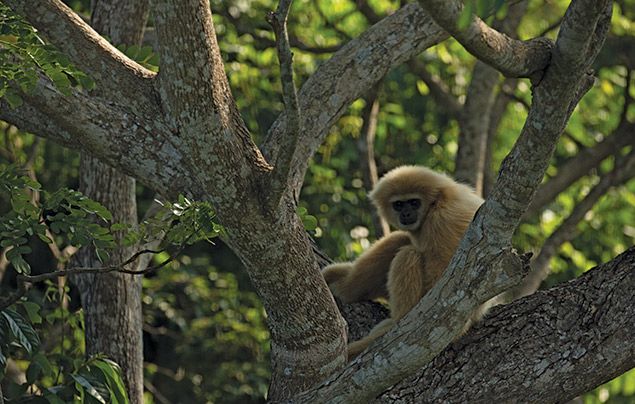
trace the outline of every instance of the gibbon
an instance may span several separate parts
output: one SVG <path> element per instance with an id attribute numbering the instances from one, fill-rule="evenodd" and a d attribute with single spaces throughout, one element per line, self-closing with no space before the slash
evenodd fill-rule
<path id="1" fill-rule="evenodd" d="M 483 201 L 470 187 L 458 183 L 447 176 L 421 166 L 401 166 L 385 174 L 370 193 L 370 198 L 381 216 L 392 226 L 398 229 L 376 242 L 353 263 L 335 263 L 324 268 L 323 275 L 333 294 L 346 303 L 383 297 L 388 299 L 391 316 L 377 325 L 366 337 L 348 345 L 348 359 L 352 359 L 369 346 L 371 342 L 384 334 L 417 303 L 436 283 L 448 264 L 469 224 Z M 464 328 L 465 332 L 473 320 L 477 320 L 482 314 L 478 309 Z"/>

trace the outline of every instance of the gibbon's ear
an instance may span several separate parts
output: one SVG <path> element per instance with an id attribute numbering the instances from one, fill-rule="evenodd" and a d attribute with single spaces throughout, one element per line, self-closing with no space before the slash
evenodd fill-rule
<path id="1" fill-rule="evenodd" d="M 433 201 L 430 206 L 433 207 L 442 207 L 448 202 L 456 199 L 459 195 L 459 190 L 455 187 L 449 186 L 447 187 L 443 187 L 437 190 L 436 194 Z"/>

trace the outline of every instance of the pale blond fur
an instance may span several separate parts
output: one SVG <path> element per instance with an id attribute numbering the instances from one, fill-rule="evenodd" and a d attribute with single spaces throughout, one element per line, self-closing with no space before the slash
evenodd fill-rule
<path id="1" fill-rule="evenodd" d="M 369 195 L 381 216 L 392 226 L 398 229 L 375 243 L 356 260 L 351 263 L 340 263 L 329 265 L 323 270 L 323 274 L 333 294 L 346 303 L 383 297 L 388 298 L 392 317 L 377 325 L 365 338 L 349 344 L 348 351 L 350 360 L 366 349 L 371 342 L 385 333 L 416 304 L 436 283 L 445 269 L 466 229 L 483 201 L 470 187 L 458 183 L 445 175 L 421 166 L 402 166 L 392 170 L 382 177 Z M 393 205 L 394 201 L 420 200 L 420 205 L 416 210 L 416 221 L 404 225 Z"/>

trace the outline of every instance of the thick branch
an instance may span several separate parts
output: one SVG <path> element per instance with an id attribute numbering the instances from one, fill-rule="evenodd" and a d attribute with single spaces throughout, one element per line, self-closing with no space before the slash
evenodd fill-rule
<path id="1" fill-rule="evenodd" d="M 177 135 L 179 146 L 184 148 L 197 167 L 190 167 L 201 187 L 209 189 L 232 189 L 238 192 L 220 192 L 215 195 L 214 203 L 219 211 L 224 211 L 237 200 L 248 200 L 247 193 L 254 190 L 259 174 L 270 169 L 251 139 L 250 135 L 238 111 L 229 86 L 213 25 L 209 2 L 192 0 L 178 1 L 161 0 L 155 2 L 154 16 L 161 60 L 161 69 L 158 75 L 161 99 L 170 126 Z"/>
<path id="2" fill-rule="evenodd" d="M 23 16 L 49 41 L 70 58 L 73 63 L 95 80 L 97 86 L 96 91 L 100 93 L 106 92 L 119 102 L 131 104 L 142 110 L 152 109 L 155 97 L 150 79 L 156 75 L 129 59 L 96 32 L 66 5 L 59 0 L 5 0 L 4 2 L 19 14 Z M 134 97 L 129 96 L 134 93 Z"/>
<path id="3" fill-rule="evenodd" d="M 299 103 L 302 113 L 302 132 L 292 164 L 290 183 L 297 193 L 301 186 L 310 159 L 324 139 L 330 128 L 345 111 L 349 104 L 384 77 L 390 68 L 404 62 L 422 51 L 448 37 L 417 4 L 409 4 L 370 28 L 366 32 L 343 47 L 328 61 L 321 65 L 301 89 L 299 96 Z M 262 148 L 269 161 L 275 161 L 281 151 L 282 138 L 285 134 L 286 118 L 283 113 L 272 126 Z"/>
<path id="4" fill-rule="evenodd" d="M 535 88 L 533 105 L 518 141 L 506 159 L 492 194 L 478 212 L 444 274 L 432 290 L 388 333 L 377 341 L 342 371 L 315 389 L 299 397 L 299 401 L 307 399 L 322 402 L 363 402 L 375 397 L 383 390 L 430 361 L 444 348 L 448 341 L 456 338 L 469 317 L 478 306 L 498 293 L 519 281 L 527 267 L 510 249 L 511 238 L 520 220 L 543 176 L 556 143 L 573 109 L 590 84 L 585 75 L 586 67 L 582 65 L 575 71 L 561 69 L 558 63 L 564 58 L 572 62 L 569 54 L 555 53 L 555 65 L 550 65 L 540 86 Z M 576 20 L 587 33 L 579 33 L 584 40 L 576 45 L 581 48 L 593 50 L 585 55 L 587 64 L 592 63 L 602 38 L 606 35 L 611 13 L 606 1 L 597 11 L 597 16 L 586 15 L 588 20 Z M 572 14 L 567 12 L 561 34 L 568 38 L 567 20 Z M 574 1 L 570 7 L 586 7 Z"/>
<path id="5" fill-rule="evenodd" d="M 484 62 L 497 69 L 507 77 L 531 77 L 545 69 L 550 60 L 551 52 L 551 42 L 545 38 L 539 38 L 528 41 L 516 40 L 490 27 L 478 17 L 473 15 L 467 27 L 462 29 L 459 24 L 460 17 L 463 10 L 463 3 L 458 0 L 420 0 L 419 4 L 430 13 L 434 20 L 455 38 L 471 53 Z"/>
<path id="6" fill-rule="evenodd" d="M 383 393 L 379 402 L 457 402 L 483 403 L 500 402 L 566 402 L 621 374 L 635 366 L 635 320 L 635 247 L 609 262 L 589 271 L 579 278 L 507 305 L 495 308 L 464 337 L 447 348 L 422 370 Z"/>
<path id="7" fill-rule="evenodd" d="M 127 114 L 127 110 L 115 104 L 103 102 L 99 99 L 80 92 L 73 91 L 68 97 L 58 92 L 49 81 L 42 79 L 38 83 L 32 94 L 23 94 L 24 104 L 16 109 L 12 109 L 0 98 L 0 118 L 15 125 L 20 128 L 51 139 L 65 146 L 88 152 L 114 167 L 119 168 L 127 174 L 135 177 L 150 187 L 164 194 L 175 196 L 179 193 L 190 193 L 185 189 L 204 191 L 193 185 L 193 178 L 185 173 L 183 150 L 178 149 L 171 138 L 172 134 L 164 123 L 155 116 L 134 116 Z M 159 166 L 156 161 L 163 162 Z"/>

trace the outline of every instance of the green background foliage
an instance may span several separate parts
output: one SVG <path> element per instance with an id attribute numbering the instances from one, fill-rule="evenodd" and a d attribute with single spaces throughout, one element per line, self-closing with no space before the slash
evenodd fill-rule
<path id="1" fill-rule="evenodd" d="M 265 314 L 237 258 L 216 239 L 213 244 L 202 242 L 190 244 L 170 265 L 144 278 L 144 347 L 147 402 L 263 402 L 268 383 L 269 349 Z M 6 255 L 11 262 L 0 281 L 2 294 L 15 287 L 15 271 L 39 274 L 53 270 L 57 265 L 46 244 L 39 217 L 45 208 L 60 234 L 53 234 L 60 248 L 94 242 L 110 243 L 109 233 L 87 224 L 94 213 L 108 220 L 107 214 L 69 189 L 77 189 L 79 154 L 1 123 L 0 164 L 24 167 L 31 180 L 15 175 L 2 181 L 13 186 L 0 192 L 0 246 L 19 246 Z M 86 381 L 100 394 L 117 394 L 120 380 L 105 358 L 84 359 L 81 313 L 72 287 L 51 284 L 30 289 L 28 301 L 0 314 L 1 368 L 9 357 L 27 377 L 27 383 L 18 383 L 3 373 L 3 390 L 16 397 L 26 393 L 31 383 L 46 392 L 58 385 L 63 394 L 96 398 Z M 321 249 L 336 260 L 352 259 L 377 238 L 362 172 L 359 147 L 366 99 L 355 101 L 330 132 L 309 166 L 298 212 Z M 453 172 L 459 129 L 455 117 L 436 102 L 418 72 L 408 64 L 394 68 L 378 86 L 379 115 L 375 144 L 375 156 L 379 174 L 401 164 L 423 164 L 448 173 Z M 277 5 L 272 0 L 211 0 L 214 22 L 230 83 L 240 110 L 256 140 L 260 141 L 283 108 L 273 33 L 263 17 Z M 298 87 L 338 48 L 373 24 L 373 14 L 383 18 L 400 7 L 400 1 L 374 0 L 367 2 L 373 13 L 362 13 L 353 0 L 296 0 L 290 13 L 289 26 Z M 562 246 L 551 262 L 552 272 L 543 287 L 570 279 L 622 252 L 635 243 L 635 180 L 604 195 L 578 226 L 579 235 Z M 0 5 L 0 93 L 14 106 L 22 102 L 7 84 L 13 79 L 24 89 L 30 89 L 40 72 L 50 77 L 62 92 L 77 86 L 92 89 L 92 80 L 72 67 L 65 57 L 41 40 L 33 29 Z M 556 150 L 546 177 L 554 176 L 563 162 L 607 136 L 618 125 L 626 92 L 635 90 L 625 67 L 614 62 L 598 65 L 598 83 L 582 100 Z M 576 182 L 541 213 L 522 224 L 513 242 L 519 250 L 535 252 L 600 178 L 612 169 L 614 162 L 610 157 L 594 172 Z M 464 101 L 475 60 L 456 41 L 448 40 L 416 57 L 430 73 L 440 78 L 460 103 Z M 527 103 L 531 101 L 530 84 L 523 80 L 511 95 L 493 146 L 492 168 L 496 170 L 518 136 L 527 115 Z M 522 40 L 543 33 L 554 38 L 558 28 L 552 28 L 569 2 L 531 0 L 518 34 Z M 635 395 L 635 375 L 633 371 L 583 396 L 586 403 L 630 403 Z M 616 1 L 611 35 L 632 39 L 635 34 L 635 0 Z M 161 63 L 149 46 L 120 48 L 130 57 L 156 71 Z M 223 231 L 214 224 L 211 207 L 200 207 L 206 226 L 196 239 L 212 237 Z M 140 218 L 152 200 L 154 193 L 138 185 Z M 86 13 L 89 1 L 66 1 L 78 11 Z M 174 243 L 187 241 L 188 232 L 176 228 Z M 70 227 L 93 230 L 91 234 L 69 236 Z M 505 7 L 513 7 L 512 1 L 488 19 L 505 18 Z M 170 256 L 166 250 L 154 258 L 158 264 Z M 631 123 L 635 118 L 635 106 L 625 111 Z M 31 204 L 34 194 L 42 194 L 42 204 Z M 44 344 L 36 343 L 37 334 L 49 336 Z M 190 201 L 180 200 L 167 207 L 186 206 Z M 488 2 L 467 2 L 479 10 Z M 608 60 L 619 61 L 619 55 L 609 55 Z"/>

